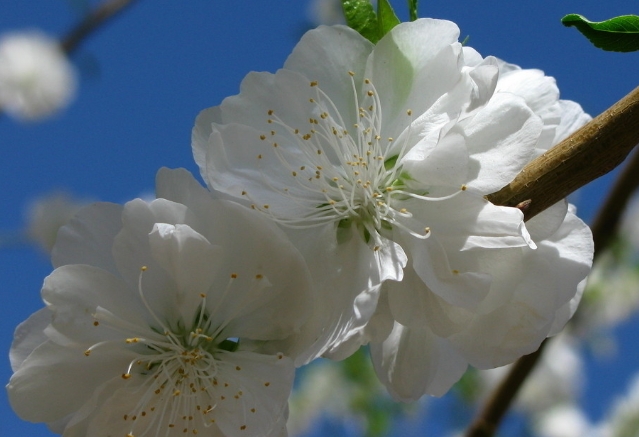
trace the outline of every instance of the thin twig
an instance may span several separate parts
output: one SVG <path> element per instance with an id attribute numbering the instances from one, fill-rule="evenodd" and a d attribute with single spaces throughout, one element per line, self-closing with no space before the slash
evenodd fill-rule
<path id="1" fill-rule="evenodd" d="M 526 200 L 532 200 L 523 211 L 527 220 L 568 195 L 573 191 L 611 170 L 620 163 L 639 142 L 639 86 L 616 104 L 562 142 L 526 166 L 509 186 L 488 197 L 493 203 L 515 206 Z M 467 431 L 466 437 L 492 437 L 520 388 L 535 366 L 542 354 L 547 338 L 537 351 L 518 360 L 506 377 L 496 389 Z M 639 186 L 639 153 L 635 153 L 618 179 L 604 204 L 600 209 L 592 229 L 596 248 L 595 257 L 603 251 L 609 243 L 632 192 Z"/>
<path id="2" fill-rule="evenodd" d="M 106 1 L 93 10 L 61 40 L 61 48 L 68 54 L 75 50 L 82 41 L 91 33 L 95 31 L 106 21 L 112 18 L 132 4 L 136 0 L 113 0 Z"/>

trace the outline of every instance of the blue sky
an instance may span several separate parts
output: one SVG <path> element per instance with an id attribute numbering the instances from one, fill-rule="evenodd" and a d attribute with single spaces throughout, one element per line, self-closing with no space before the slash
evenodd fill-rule
<path id="1" fill-rule="evenodd" d="M 152 191 L 155 173 L 160 166 L 183 167 L 197 173 L 190 151 L 190 133 L 196 113 L 238 92 L 240 80 L 251 70 L 276 71 L 309 25 L 306 15 L 306 1 L 274 0 L 219 1 L 207 0 L 172 1 L 164 0 L 140 0 L 122 15 L 89 38 L 72 57 L 80 73 L 79 95 L 71 106 L 59 116 L 38 124 L 20 124 L 6 117 L 0 118 L 0 179 L 1 195 L 0 234 L 20 231 L 26 206 L 31 199 L 60 188 L 81 197 L 121 203 Z M 580 13 L 595 21 L 631 12 L 628 1 L 541 0 L 529 2 L 494 0 L 487 2 L 430 1 L 422 1 L 420 16 L 450 19 L 459 25 L 469 44 L 485 56 L 491 54 L 526 68 L 539 68 L 557 79 L 563 98 L 578 101 L 591 115 L 597 115 L 638 85 L 639 54 L 604 53 L 594 48 L 573 29 L 564 28 L 558 20 L 567 13 Z M 44 277 L 52 270 L 46 257 L 28 246 L 0 248 L 0 351 L 8 351 L 15 326 L 43 305 L 38 295 Z M 0 32 L 36 28 L 60 37 L 79 19 L 69 0 L 5 1 L 0 16 Z M 587 394 L 589 414 L 600 417 L 613 393 L 622 392 L 629 374 L 639 367 L 639 352 L 626 346 L 621 363 L 590 363 L 591 375 Z M 44 426 L 24 423 L 11 412 L 4 391 L 0 391 L 0 435 L 51 436 Z M 605 177 L 582 190 L 578 197 L 581 215 L 589 221 L 612 178 Z M 622 338 L 629 346 L 639 330 L 639 322 L 624 327 Z M 0 361 L 0 380 L 8 381 L 11 373 L 7 358 Z M 404 1 L 392 1 L 400 15 L 406 15 Z"/>

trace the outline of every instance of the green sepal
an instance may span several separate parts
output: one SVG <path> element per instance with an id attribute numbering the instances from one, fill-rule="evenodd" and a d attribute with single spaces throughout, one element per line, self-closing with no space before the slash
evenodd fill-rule
<path id="1" fill-rule="evenodd" d="M 639 51 L 639 16 L 633 15 L 628 15 L 620 16 L 601 22 L 591 22 L 581 15 L 577 14 L 569 14 L 562 18 L 561 23 L 568 27 L 574 26 L 597 47 L 607 51 L 624 52 Z"/>
<path id="2" fill-rule="evenodd" d="M 355 30 L 368 40 L 375 44 L 394 27 L 401 22 L 397 16 L 388 0 L 378 0 L 377 14 L 369 0 L 342 0 L 342 5 L 347 25 Z"/>
<path id="3" fill-rule="evenodd" d="M 379 38 L 380 39 L 389 32 L 397 25 L 401 23 L 388 0 L 378 0 L 378 9 L 377 13 Z"/>
<path id="4" fill-rule="evenodd" d="M 369 0 L 342 0 L 342 5 L 347 25 L 355 30 L 367 39 L 373 43 L 375 43 L 380 39 L 379 32 L 379 28 L 377 16 L 373 7 Z"/>
<path id="5" fill-rule="evenodd" d="M 409 16 L 410 21 L 414 21 L 417 20 L 418 16 L 418 11 L 417 13 L 418 5 L 418 0 L 408 0 Z"/>

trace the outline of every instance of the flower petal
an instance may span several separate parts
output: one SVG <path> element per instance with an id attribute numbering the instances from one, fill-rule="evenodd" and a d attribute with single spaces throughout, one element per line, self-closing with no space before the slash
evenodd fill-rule
<path id="1" fill-rule="evenodd" d="M 445 341 L 437 337 L 427 328 L 408 328 L 396 322 L 393 331 L 389 337 L 382 343 L 371 343 L 371 355 L 375 370 L 380 380 L 387 388 L 389 392 L 395 399 L 407 402 L 416 400 L 425 394 L 441 396 L 462 376 L 467 367 L 466 361 Z"/>
<path id="2" fill-rule="evenodd" d="M 44 308 L 34 313 L 17 327 L 14 334 L 14 339 L 12 343 L 9 356 L 12 370 L 16 371 L 28 356 L 38 346 L 47 341 L 47 337 L 44 333 L 44 330 L 51 322 L 53 314 L 48 308 Z"/>
<path id="3" fill-rule="evenodd" d="M 130 361 L 137 356 L 123 348 L 111 349 L 108 353 L 86 357 L 82 349 L 61 347 L 49 340 L 36 348 L 13 375 L 7 386 L 10 403 L 18 415 L 26 420 L 34 422 L 51 422 L 61 418 L 79 409 L 90 397 L 95 387 L 116 375 L 124 374 Z"/>
<path id="4" fill-rule="evenodd" d="M 154 258 L 159 264 L 174 280 L 177 288 L 175 292 L 175 303 L 181 315 L 181 319 L 187 324 L 191 323 L 198 314 L 197 310 L 211 287 L 225 251 L 219 246 L 213 246 L 200 234 L 187 225 L 174 225 L 163 223 L 156 223 L 149 236 L 150 249 Z"/>
<path id="5" fill-rule="evenodd" d="M 121 229 L 122 225 L 121 217 L 123 206 L 109 203 L 97 203 L 86 207 L 79 211 L 74 218 L 70 220 L 68 224 L 60 229 L 52 254 L 52 263 L 55 268 L 68 264 L 86 264 L 96 266 L 115 274 L 118 272 L 111 253 L 111 247 L 113 239 Z"/>
<path id="6" fill-rule="evenodd" d="M 466 143 L 471 159 L 468 187 L 476 189 L 485 195 L 497 191 L 511 181 L 528 162 L 533 158 L 537 141 L 543 126 L 541 121 L 524 102 L 521 98 L 512 95 L 500 94 L 495 94 L 486 105 L 472 119 L 464 128 Z"/>

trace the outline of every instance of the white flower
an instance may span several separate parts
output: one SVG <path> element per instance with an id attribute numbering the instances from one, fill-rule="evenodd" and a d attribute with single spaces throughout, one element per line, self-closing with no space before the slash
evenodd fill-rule
<path id="1" fill-rule="evenodd" d="M 582 410 L 572 404 L 566 404 L 557 406 L 553 408 L 540 418 L 535 425 L 537 432 L 536 434 L 540 437 L 594 437 L 599 435 Z"/>
<path id="2" fill-rule="evenodd" d="M 312 0 L 307 7 L 307 14 L 311 22 L 315 25 L 326 24 L 324 25 L 341 24 L 345 24 L 345 19 L 341 0 Z"/>
<path id="3" fill-rule="evenodd" d="M 56 41 L 37 31 L 5 34 L 0 40 L 0 109 L 22 120 L 37 120 L 51 115 L 67 105 L 73 97 L 76 87 L 76 81 L 75 72 L 68 59 Z"/>
<path id="4" fill-rule="evenodd" d="M 598 424 L 598 436 L 603 437 L 625 437 L 636 436 L 639 429 L 639 374 L 636 374 L 629 383 L 629 388 L 627 394 L 623 397 L 618 398 L 606 416 L 605 420 Z"/>
<path id="5" fill-rule="evenodd" d="M 306 34 L 278 73 L 251 73 L 243 81 L 240 94 L 200 114 L 193 133 L 194 156 L 209 187 L 232 195 L 284 226 L 305 255 L 316 281 L 325 280 L 325 303 L 313 316 L 326 330 L 307 358 L 324 352 L 338 358 L 348 355 L 360 344 L 372 340 L 372 355 L 380 378 L 398 399 L 414 399 L 425 393 L 441 394 L 461 376 L 468 363 L 482 368 L 503 365 L 536 349 L 544 337 L 557 331 L 573 313 L 577 286 L 589 271 L 593 250 L 589 229 L 561 202 L 524 225 L 521 210 L 493 205 L 483 197 L 508 184 L 527 162 L 586 119 L 578 104 L 559 102 L 555 82 L 538 71 L 523 70 L 480 54 L 458 43 L 459 28 L 447 21 L 425 19 L 398 25 L 375 46 L 345 26 L 322 27 Z"/>
<path id="6" fill-rule="evenodd" d="M 88 202 L 75 200 L 65 193 L 53 193 L 37 199 L 30 204 L 27 214 L 27 227 L 26 231 L 30 240 L 37 244 L 46 252 L 50 253 L 56 241 L 58 230 L 63 226 Z"/>
<path id="7" fill-rule="evenodd" d="M 83 209 L 62 231 L 53 253 L 54 272 L 46 279 L 41 293 L 47 306 L 18 327 L 10 355 L 14 374 L 8 385 L 9 400 L 18 414 L 28 421 L 47 422 L 53 430 L 68 436 L 172 436 L 194 434 L 217 436 L 275 436 L 285 434 L 287 403 L 294 375 L 293 360 L 280 352 L 269 352 L 271 343 L 285 339 L 299 329 L 311 306 L 308 273 L 301 257 L 274 225 L 260 216 L 229 202 L 214 199 L 185 171 L 161 170 L 158 176 L 158 199 L 149 203 L 137 199 L 123 206 L 101 203 Z"/>
<path id="8" fill-rule="evenodd" d="M 516 399 L 515 407 L 540 416 L 557 405 L 574 403 L 581 393 L 585 379 L 584 366 L 581 356 L 578 351 L 575 339 L 563 333 L 555 337 L 547 346 L 539 362 L 522 387 Z M 486 399 L 485 398 L 506 375 L 513 366 L 505 366 L 494 369 L 479 371 L 480 387 L 484 393 L 480 402 Z"/>

